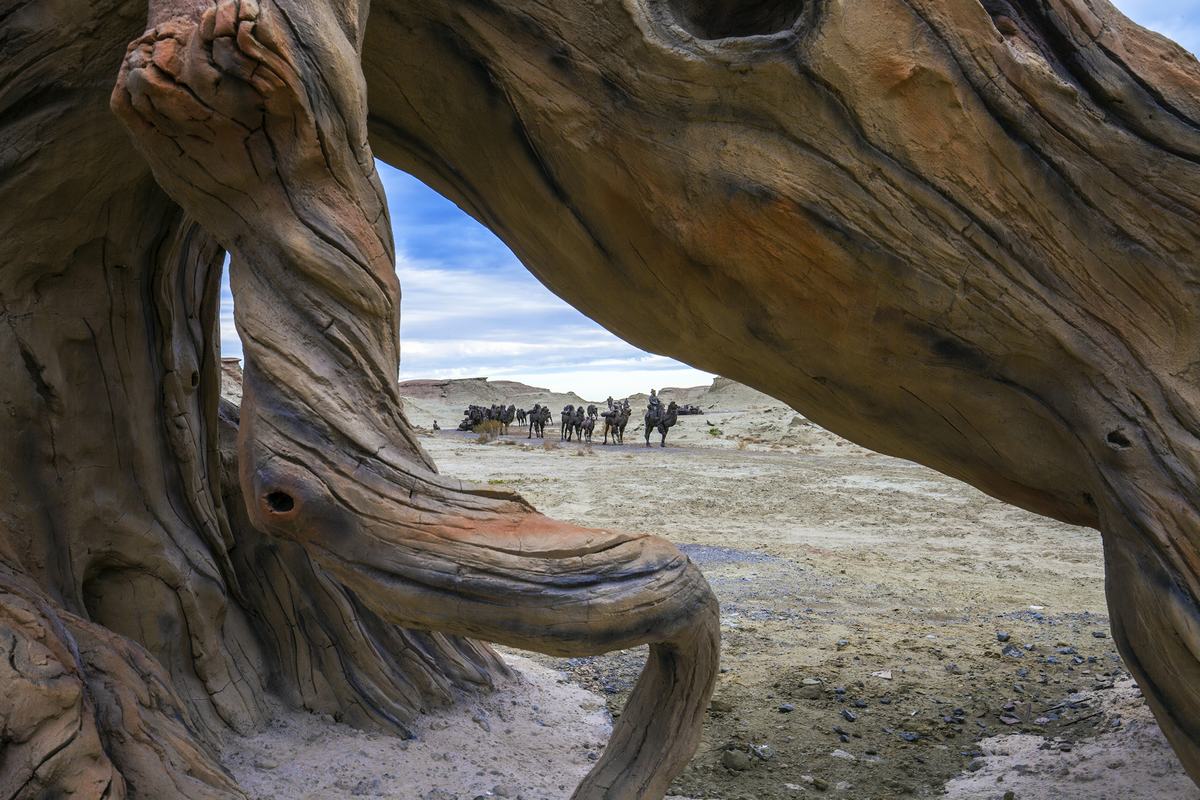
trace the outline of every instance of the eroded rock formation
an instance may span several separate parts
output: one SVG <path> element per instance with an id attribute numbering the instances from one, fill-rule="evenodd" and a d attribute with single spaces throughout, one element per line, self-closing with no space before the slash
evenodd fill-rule
<path id="1" fill-rule="evenodd" d="M 626 338 L 759 387 L 858 443 L 929 464 L 1020 506 L 1104 531 L 1115 636 L 1192 776 L 1200 777 L 1200 541 L 1197 525 L 1197 261 L 1200 203 L 1200 66 L 1178 47 L 1131 24 L 1103 0 L 771 0 L 650 0 L 436 3 L 359 3 L 253 2 L 94 0 L 0 0 L 0 370 L 0 486 L 0 646 L 4 646 L 0 787 L 11 797 L 241 797 L 211 754 L 223 731 L 260 725 L 265 693 L 360 724 L 402 729 L 422 707 L 489 680 L 500 662 L 464 635 L 559 653 L 589 653 L 651 641 L 653 656 L 610 745 L 578 796 L 656 797 L 692 751 L 716 660 L 716 609 L 699 573 L 668 544 L 650 537 L 577 529 L 543 518 L 513 494 L 473 490 L 438 474 L 412 434 L 396 397 L 398 297 L 388 221 L 371 151 L 433 184 L 498 233 L 549 287 Z M 217 280 L 227 250 L 247 362 L 242 409 L 218 408 Z"/>
<path id="2" fill-rule="evenodd" d="M 743 2 L 706 0 L 549 1 L 432 4 L 375 2 L 364 50 L 373 145 L 382 158 L 425 179 L 497 232 L 548 287 L 625 339 L 765 390 L 822 425 L 865 446 L 933 466 L 1014 504 L 1104 532 L 1114 634 L 1167 734 L 1193 776 L 1200 779 L 1200 556 L 1198 288 L 1200 240 L 1200 64 L 1173 42 L 1135 26 L 1105 0 L 895 0 Z M 615 282 L 627 288 L 617 296 L 595 288 Z"/>
<path id="3" fill-rule="evenodd" d="M 103 22 L 129 9 L 46 8 L 17 3 L 3 10 L 16 92 L 45 59 L 55 71 L 33 94 L 16 99 L 4 151 L 13 157 L 11 192 L 24 187 L 32 198 L 24 227 L 9 219 L 15 243 L 2 287 L 13 390 L 9 407 L 5 567 L 32 589 L 7 603 L 15 693 L 5 703 L 5 777 L 14 798 L 72 791 L 79 797 L 241 797 L 211 755 L 224 730 L 250 730 L 263 721 L 265 693 L 356 722 L 401 730 L 419 710 L 504 669 L 489 649 L 455 634 L 562 654 L 586 654 L 650 643 L 647 668 L 605 751 L 576 794 L 581 798 L 658 796 L 694 751 L 719 658 L 716 604 L 699 571 L 670 544 L 651 536 L 574 528 L 542 517 L 515 495 L 467 487 L 437 474 L 403 415 L 396 390 L 399 303 L 388 217 L 366 136 L 366 110 L 359 56 L 365 11 L 350 4 L 225 2 L 154 2 L 117 69 L 110 105 L 128 133 L 98 104 L 89 107 L 60 86 L 88 76 L 54 49 L 91 46 Z M 216 287 L 223 251 L 228 251 L 247 363 L 240 408 L 217 413 Z M 92 119 L 113 156 L 79 163 Z M 61 205 L 77 171 L 86 211 Z"/>

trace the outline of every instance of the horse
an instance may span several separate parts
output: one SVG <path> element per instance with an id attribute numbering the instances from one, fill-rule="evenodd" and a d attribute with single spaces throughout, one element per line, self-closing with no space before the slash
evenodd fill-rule
<path id="1" fill-rule="evenodd" d="M 644 418 L 645 424 L 645 446 L 650 447 L 649 439 L 652 429 L 657 429 L 661 435 L 660 447 L 665 447 L 665 441 L 668 430 L 678 422 L 678 407 L 675 401 L 671 401 L 665 412 L 660 411 L 656 414 L 649 408 Z"/>

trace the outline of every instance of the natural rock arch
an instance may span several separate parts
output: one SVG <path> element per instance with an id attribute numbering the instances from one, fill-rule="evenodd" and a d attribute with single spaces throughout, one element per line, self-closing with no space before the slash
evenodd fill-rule
<path id="1" fill-rule="evenodd" d="M 0 678 L 11 739 L 0 753 L 0 789 L 17 798 L 68 789 L 83 797 L 241 797 L 210 752 L 221 731 L 258 725 L 263 690 L 362 725 L 402 728 L 418 711 L 503 668 L 486 647 L 400 623 L 567 653 L 656 642 L 644 681 L 581 796 L 655 796 L 691 753 L 716 661 L 715 604 L 694 567 L 659 539 L 579 530 L 541 518 L 516 496 L 469 489 L 434 473 L 395 400 L 397 294 L 386 213 L 367 147 L 439 188 L 499 234 L 549 287 L 627 339 L 762 388 L 857 442 L 934 466 L 1015 504 L 1104 531 L 1115 637 L 1190 774 L 1200 778 L 1200 558 L 1196 520 L 1196 282 L 1200 202 L 1200 66 L 1178 47 L 1131 24 L 1103 0 L 870 0 L 856 3 L 659 0 L 437 3 L 364 3 L 154 1 L 102 0 L 47 4 L 5 0 L 0 4 L 0 254 L 4 502 L 0 504 Z M 217 407 L 216 283 L 224 247 L 235 253 L 233 279 L 247 362 L 243 408 Z M 619 300 L 600 290 L 616 275 L 631 288 Z M 107 110 L 112 99 L 139 150 Z"/>

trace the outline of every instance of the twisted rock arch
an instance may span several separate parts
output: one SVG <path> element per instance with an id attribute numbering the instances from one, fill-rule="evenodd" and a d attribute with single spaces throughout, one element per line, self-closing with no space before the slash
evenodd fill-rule
<path id="1" fill-rule="evenodd" d="M 697 570 L 661 539 L 573 528 L 542 518 L 515 495 L 470 489 L 435 472 L 395 402 L 398 290 L 372 151 L 438 188 L 499 234 L 547 286 L 626 339 L 764 389 L 855 442 L 930 465 L 1019 506 L 1103 531 L 1115 638 L 1185 767 L 1200 779 L 1200 556 L 1196 523 L 1196 281 L 1200 202 L 1200 66 L 1178 46 L 1133 25 L 1104 0 L 816 0 L 762 3 L 693 0 L 400 2 L 330 4 L 275 0 L 124 0 L 0 1 L 0 347 L 3 351 L 0 544 L 0 715 L 8 722 L 0 756 L 0 793 L 21 798 L 58 790 L 84 797 L 242 797 L 211 753 L 223 731 L 259 725 L 264 691 L 358 724 L 402 730 L 422 708 L 489 681 L 502 666 L 487 648 L 458 634 L 569 654 L 653 642 L 653 656 L 612 741 L 578 797 L 657 797 L 694 748 L 717 657 L 715 604 Z M 224 249 L 233 253 L 238 325 L 248 348 L 242 408 L 217 404 L 216 285 Z M 619 302 L 589 289 L 618 274 L 631 289 Z"/>

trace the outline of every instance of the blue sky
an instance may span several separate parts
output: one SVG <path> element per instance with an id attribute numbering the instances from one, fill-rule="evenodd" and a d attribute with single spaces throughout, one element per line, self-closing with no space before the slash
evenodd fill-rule
<path id="1" fill-rule="evenodd" d="M 549 292 L 521 264 L 500 240 L 450 202 L 408 175 L 379 162 L 378 166 L 387 192 L 397 247 L 397 268 L 403 295 L 401 310 L 401 379 L 444 377 L 482 377 L 516 380 L 558 391 L 575 391 L 586 397 L 622 396 L 654 387 L 708 384 L 712 376 L 665 357 L 647 353 L 623 342 Z M 1200 0 L 1118 0 L 1117 6 L 1141 24 L 1168 35 L 1193 53 L 1200 52 Z M 222 294 L 222 354 L 241 356 L 241 347 L 232 322 L 232 300 L 226 280 Z"/>
<path id="2" fill-rule="evenodd" d="M 1193 53 L 1200 53 L 1200 0 L 1115 0 L 1115 5 L 1133 20 L 1144 26 L 1165 34 Z"/>

